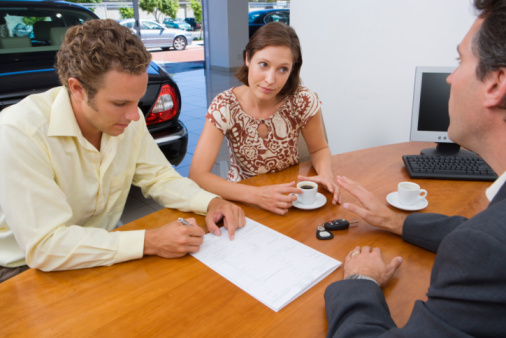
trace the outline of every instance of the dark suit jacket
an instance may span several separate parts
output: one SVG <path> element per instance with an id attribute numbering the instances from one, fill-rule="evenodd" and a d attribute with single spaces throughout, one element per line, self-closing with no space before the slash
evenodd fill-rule
<path id="1" fill-rule="evenodd" d="M 328 337 L 377 337 L 381 336 L 406 337 L 506 337 L 506 184 L 504 184 L 487 209 L 468 220 L 458 216 L 451 217 L 435 214 L 412 214 L 406 220 L 403 227 L 403 239 L 432 251 L 437 251 L 426 302 L 416 301 L 408 323 L 402 328 L 397 328 L 391 317 L 382 291 L 375 283 L 365 280 L 344 280 L 331 284 L 325 292 L 326 312 L 329 325 Z"/>

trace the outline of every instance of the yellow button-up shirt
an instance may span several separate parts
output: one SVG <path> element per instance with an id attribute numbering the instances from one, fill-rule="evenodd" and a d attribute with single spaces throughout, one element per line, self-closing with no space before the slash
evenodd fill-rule
<path id="1" fill-rule="evenodd" d="M 179 175 L 166 159 L 147 130 L 142 112 L 140 121 L 132 121 L 123 134 L 114 137 L 103 133 L 100 152 L 83 137 L 74 115 L 66 88 L 58 87 L 41 94 L 31 95 L 19 103 L 0 112 L 0 266 L 13 267 L 25 264 L 45 271 L 73 269 L 112 264 L 142 257 L 145 231 L 108 232 L 115 228 L 123 211 L 131 184 L 139 186 L 146 197 L 152 198 L 163 206 L 181 210 L 206 213 L 209 202 L 217 196 L 200 189 L 196 183 Z"/>

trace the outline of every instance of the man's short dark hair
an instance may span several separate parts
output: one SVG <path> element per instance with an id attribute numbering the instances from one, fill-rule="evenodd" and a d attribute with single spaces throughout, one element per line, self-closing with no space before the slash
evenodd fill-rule
<path id="1" fill-rule="evenodd" d="M 479 12 L 479 17 L 484 19 L 482 26 L 473 38 L 472 49 L 474 54 L 479 58 L 479 62 L 476 71 L 478 77 L 481 81 L 490 73 L 502 67 L 506 67 L 506 0 L 475 0 L 474 6 Z"/>

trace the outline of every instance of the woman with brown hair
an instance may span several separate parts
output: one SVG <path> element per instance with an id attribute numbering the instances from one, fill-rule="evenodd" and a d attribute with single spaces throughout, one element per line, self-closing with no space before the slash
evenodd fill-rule
<path id="1" fill-rule="evenodd" d="M 277 214 L 285 214 L 297 198 L 294 194 L 301 193 L 294 182 L 276 185 L 256 187 L 233 183 L 259 174 L 278 171 L 299 163 L 298 138 L 301 131 L 308 146 L 312 163 L 318 175 L 313 177 L 299 177 L 299 179 L 312 181 L 320 184 L 333 194 L 333 204 L 339 202 L 340 196 L 331 168 L 331 153 L 324 136 L 322 125 L 321 103 L 315 93 L 300 84 L 299 74 L 302 63 L 302 58 L 299 40 L 293 28 L 281 23 L 269 23 L 258 30 L 251 39 L 243 52 L 244 64 L 235 75 L 244 85 L 232 88 L 221 93 L 212 101 L 206 116 L 207 120 L 196 149 L 190 169 L 190 178 L 196 182 L 203 188 L 219 195 L 226 199 L 250 203 Z M 230 153 L 230 169 L 226 180 L 210 172 L 218 155 L 224 135 L 227 139 Z"/>

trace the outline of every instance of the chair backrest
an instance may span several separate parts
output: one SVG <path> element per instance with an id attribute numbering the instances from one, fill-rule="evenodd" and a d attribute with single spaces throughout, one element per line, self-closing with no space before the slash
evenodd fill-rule
<path id="1" fill-rule="evenodd" d="M 309 149 L 302 135 L 302 133 L 299 134 L 298 143 L 299 159 L 300 163 L 311 160 Z M 325 125 L 323 119 L 323 115 L 322 117 L 322 127 L 325 140 L 328 142 L 328 140 Z"/>
<path id="2" fill-rule="evenodd" d="M 310 153 L 306 143 L 302 135 L 302 133 L 299 134 L 298 143 L 299 159 L 300 163 L 311 160 L 310 159 Z M 324 122 L 323 115 L 321 117 L 322 128 L 325 140 L 326 140 L 328 144 L 328 139 Z M 318 99 L 318 95 L 315 93 L 317 97 Z"/>
<path id="3" fill-rule="evenodd" d="M 49 38 L 51 45 L 56 46 L 60 46 L 62 43 L 64 39 L 67 29 L 67 27 L 51 27 L 50 30 Z"/>
<path id="4" fill-rule="evenodd" d="M 31 47 L 31 41 L 29 37 L 1 37 L 0 40 L 0 48 L 7 49 Z"/>

